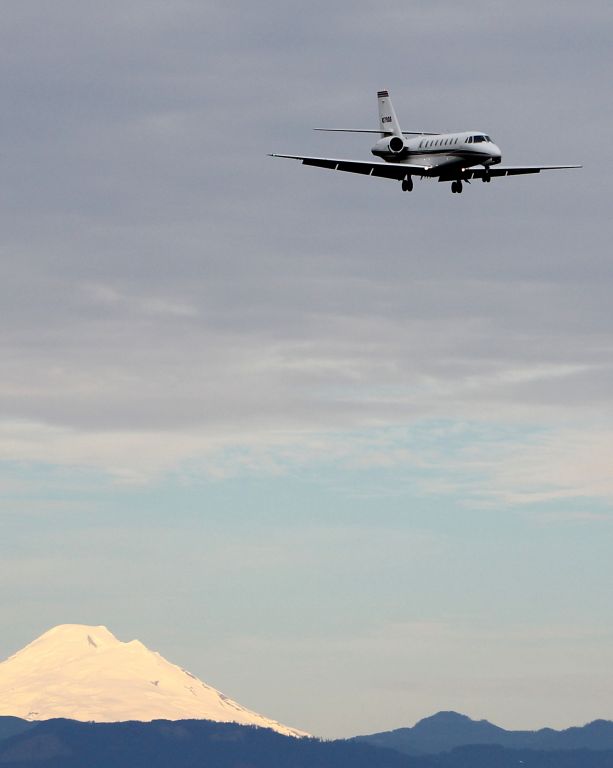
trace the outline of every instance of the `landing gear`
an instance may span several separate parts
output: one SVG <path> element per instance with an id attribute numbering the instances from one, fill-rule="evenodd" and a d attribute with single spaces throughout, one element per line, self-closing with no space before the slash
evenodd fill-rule
<path id="1" fill-rule="evenodd" d="M 402 182 L 402 190 L 405 191 L 409 191 L 409 192 L 413 190 L 413 181 L 411 177 L 412 176 L 407 176 Z"/>
<path id="2" fill-rule="evenodd" d="M 458 194 L 462 193 L 463 187 L 461 179 L 456 181 L 453 181 L 451 185 L 451 189 L 452 193 L 458 193 Z"/>
<path id="3" fill-rule="evenodd" d="M 484 183 L 488 183 L 491 181 L 491 177 L 488 171 L 483 175 L 482 180 Z"/>

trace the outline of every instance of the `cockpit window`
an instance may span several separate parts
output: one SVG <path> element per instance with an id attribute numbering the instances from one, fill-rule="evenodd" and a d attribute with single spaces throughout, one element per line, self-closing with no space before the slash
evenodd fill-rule
<path id="1" fill-rule="evenodd" d="M 467 138 L 467 143 L 473 143 L 473 138 L 472 136 Z"/>
<path id="2" fill-rule="evenodd" d="M 475 143 L 484 142 L 486 141 L 486 137 L 482 135 L 477 135 L 473 137 L 473 139 Z"/>

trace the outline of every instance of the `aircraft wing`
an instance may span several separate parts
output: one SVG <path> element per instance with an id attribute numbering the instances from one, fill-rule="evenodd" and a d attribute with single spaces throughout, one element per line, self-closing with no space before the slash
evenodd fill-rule
<path id="1" fill-rule="evenodd" d="M 484 168 L 468 168 L 462 173 L 462 177 L 467 179 L 482 178 L 487 175 L 491 177 L 496 177 L 538 173 L 543 170 L 566 169 L 581 168 L 581 165 L 556 165 L 534 166 L 510 166 L 494 165 L 487 170 Z"/>
<path id="2" fill-rule="evenodd" d="M 275 154 L 269 156 L 300 160 L 303 164 L 336 170 L 392 179 L 401 180 L 410 175 L 427 175 L 432 166 L 398 163 L 377 162 L 352 160 Z"/>

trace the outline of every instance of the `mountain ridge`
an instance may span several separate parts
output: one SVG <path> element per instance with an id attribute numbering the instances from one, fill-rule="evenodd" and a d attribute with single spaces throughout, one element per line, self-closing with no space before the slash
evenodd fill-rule
<path id="1" fill-rule="evenodd" d="M 555 750 L 590 749 L 613 750 L 613 722 L 602 719 L 595 720 L 582 726 L 575 726 L 565 729 L 542 728 L 534 731 L 522 730 L 507 730 L 486 720 L 474 720 L 463 714 L 451 711 L 442 711 L 417 722 L 414 726 L 355 737 L 353 739 L 384 748 L 390 748 L 408 755 L 430 755 L 468 746 L 500 746 L 511 749 Z"/>
<path id="2" fill-rule="evenodd" d="M 296 739 L 275 732 L 271 729 L 202 720 L 104 723 L 88 723 L 65 720 L 49 720 L 35 723 L 25 732 L 0 741 L 0 765 L 4 768 L 142 768 L 192 768 L 205 765 L 221 768 L 353 768 L 490 768 L 515 768 L 522 764 L 535 768 L 613 768 L 613 750 L 597 751 L 588 749 L 559 751 L 515 750 L 495 745 L 464 746 L 434 755 L 413 756 L 351 740 L 326 741 L 318 739 Z"/>

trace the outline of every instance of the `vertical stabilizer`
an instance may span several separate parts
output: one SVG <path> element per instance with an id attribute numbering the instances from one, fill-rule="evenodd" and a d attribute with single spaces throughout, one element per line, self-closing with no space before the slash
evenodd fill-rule
<path id="1" fill-rule="evenodd" d="M 400 126 L 387 89 L 377 92 L 378 101 L 380 129 L 382 133 L 391 134 L 402 137 Z"/>

